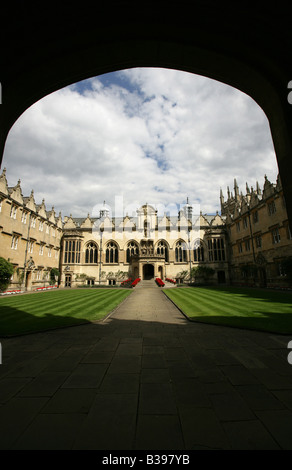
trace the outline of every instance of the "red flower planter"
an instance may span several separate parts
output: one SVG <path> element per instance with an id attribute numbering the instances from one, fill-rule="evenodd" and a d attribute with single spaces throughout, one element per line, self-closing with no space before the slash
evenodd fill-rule
<path id="1" fill-rule="evenodd" d="M 176 284 L 176 281 L 172 279 L 168 278 L 166 278 L 166 281 L 170 282 L 174 284 Z"/>

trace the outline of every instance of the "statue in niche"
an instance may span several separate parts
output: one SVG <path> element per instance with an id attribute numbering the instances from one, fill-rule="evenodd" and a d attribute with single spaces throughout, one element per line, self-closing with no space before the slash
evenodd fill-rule
<path id="1" fill-rule="evenodd" d="M 144 222 L 144 237 L 147 238 L 150 236 L 150 225 L 148 221 L 146 219 Z"/>

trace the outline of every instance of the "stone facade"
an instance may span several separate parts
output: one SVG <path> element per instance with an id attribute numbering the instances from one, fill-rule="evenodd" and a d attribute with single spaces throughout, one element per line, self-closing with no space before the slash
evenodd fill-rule
<path id="1" fill-rule="evenodd" d="M 145 204 L 137 210 L 137 217 L 110 218 L 105 209 L 101 211 L 99 218 L 76 219 L 71 217 L 65 219 L 63 230 L 63 241 L 61 257 L 62 273 L 61 286 L 75 286 L 81 283 L 96 284 L 117 284 L 128 278 L 137 279 L 159 278 L 176 280 L 180 282 L 190 278 L 190 271 L 192 267 L 200 265 L 208 265 L 216 271 L 212 281 L 228 282 L 228 264 L 226 256 L 225 224 L 223 218 L 218 215 L 210 216 L 200 214 L 194 215 L 191 210 L 191 206 L 187 204 L 176 216 L 164 215 L 159 217 L 156 210 L 150 204 Z"/>
<path id="2" fill-rule="evenodd" d="M 221 213 L 226 219 L 226 227 L 229 250 L 228 256 L 230 268 L 230 277 L 233 285 L 245 285 L 267 287 L 288 287 L 290 283 L 285 271 L 283 262 L 292 256 L 292 240 L 281 182 L 279 176 L 276 183 L 272 184 L 265 175 L 263 190 L 256 182 L 256 188 L 250 188 L 246 184 L 246 195 L 240 193 L 236 180 L 234 180 L 234 194 L 227 190 L 227 201 L 225 201 L 221 190 Z"/>
<path id="3" fill-rule="evenodd" d="M 195 214 L 193 206 L 186 204 L 175 214 L 167 212 L 160 216 L 156 209 L 147 203 L 139 208 L 133 216 L 112 217 L 104 204 L 97 217 L 76 218 L 56 216 L 54 208 L 47 212 L 44 201 L 36 205 L 33 193 L 28 197 L 23 197 L 20 182 L 14 187 L 8 187 L 5 169 L 0 177 L 0 255 L 13 263 L 15 270 L 9 289 L 33 290 L 51 285 L 51 274 L 53 268 L 60 272 L 56 282 L 59 287 L 76 287 L 82 285 L 119 285 L 126 280 L 158 278 L 174 280 L 178 283 L 190 280 L 190 271 L 194 267 L 203 265 L 212 268 L 214 273 L 210 279 L 211 283 L 276 287 L 288 287 L 289 283 L 284 268 L 283 261 L 292 256 L 292 241 L 281 183 L 279 179 L 275 185 L 266 179 L 262 191 L 257 183 L 256 189 L 246 187 L 246 195 L 241 194 L 235 179 L 234 196 L 228 189 L 226 202 L 221 191 L 221 215 Z"/>
<path id="4" fill-rule="evenodd" d="M 53 207 L 51 211 L 46 211 L 44 199 L 40 205 L 35 203 L 33 190 L 29 197 L 23 197 L 20 182 L 19 180 L 15 187 L 8 187 L 5 168 L 0 178 L 0 256 L 8 260 L 14 265 L 15 269 L 9 289 L 24 289 L 33 290 L 39 287 L 49 286 L 51 283 L 50 273 L 53 268 L 59 269 L 59 263 L 63 224 L 60 215 L 57 217 Z"/>

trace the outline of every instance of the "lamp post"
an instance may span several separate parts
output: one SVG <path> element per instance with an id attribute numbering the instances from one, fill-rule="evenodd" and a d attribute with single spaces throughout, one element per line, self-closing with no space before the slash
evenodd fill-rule
<path id="1" fill-rule="evenodd" d="M 255 263 L 256 261 L 254 245 L 253 230 L 252 232 L 251 216 L 250 205 L 248 205 L 248 211 L 249 227 L 250 233 L 252 245 L 253 259 Z"/>
<path id="2" fill-rule="evenodd" d="M 188 236 L 189 252 L 189 265 L 190 275 L 189 273 L 190 277 L 190 283 L 191 281 L 191 268 L 192 270 L 191 265 L 191 246 L 190 237 L 191 227 L 188 227 Z"/>
<path id="3" fill-rule="evenodd" d="M 22 290 L 25 291 L 26 291 L 26 284 L 27 266 L 27 260 L 28 246 L 30 242 L 30 226 L 31 216 L 31 212 L 29 212 L 28 228 L 27 235 L 26 245 L 24 261 L 23 279 L 22 284 Z"/>
<path id="4" fill-rule="evenodd" d="M 101 272 L 102 256 L 102 238 L 103 228 L 100 228 L 100 248 L 99 265 L 99 286 L 101 283 Z"/>

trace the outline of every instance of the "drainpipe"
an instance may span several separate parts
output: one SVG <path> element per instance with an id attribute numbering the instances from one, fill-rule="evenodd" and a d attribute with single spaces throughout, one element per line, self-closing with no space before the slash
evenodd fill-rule
<path id="1" fill-rule="evenodd" d="M 248 215 L 249 221 L 250 233 L 252 244 L 253 258 L 255 263 L 255 255 L 254 242 L 252 229 L 251 222 L 250 212 L 250 208 L 248 208 Z"/>
<path id="2" fill-rule="evenodd" d="M 256 266 L 255 250 L 254 247 L 254 242 L 252 229 L 251 222 L 250 212 L 250 208 L 248 205 L 248 215 L 249 221 L 250 233 L 252 245 L 253 259 Z M 254 272 L 253 277 L 253 281 L 255 285 L 255 272 L 253 271 Z M 256 275 L 257 277 L 257 274 Z"/>
<path id="3" fill-rule="evenodd" d="M 100 252 L 99 269 L 99 286 L 101 283 L 101 272 L 102 256 L 102 234 L 103 230 L 101 228 L 100 230 Z"/>
<path id="4" fill-rule="evenodd" d="M 191 228 L 188 228 L 188 235 L 189 251 L 189 263 L 190 267 L 189 265 L 190 273 L 190 284 L 191 282 L 191 268 L 192 270 L 191 265 L 191 250 L 190 235 Z"/>
<path id="5" fill-rule="evenodd" d="M 26 245 L 24 261 L 23 282 L 22 280 L 22 283 L 21 288 L 24 292 L 26 289 L 26 278 L 27 266 L 26 268 L 27 259 L 28 245 L 30 241 L 29 235 L 30 233 L 30 228 L 31 212 L 29 212 L 28 228 Z"/>

